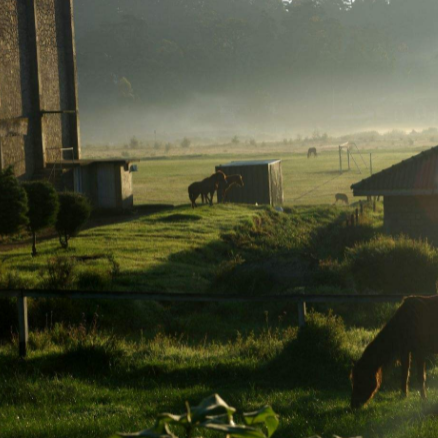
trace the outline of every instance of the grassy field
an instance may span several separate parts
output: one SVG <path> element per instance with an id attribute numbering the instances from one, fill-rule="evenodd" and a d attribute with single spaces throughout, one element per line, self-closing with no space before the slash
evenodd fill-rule
<path id="1" fill-rule="evenodd" d="M 138 164 L 138 173 L 134 174 L 134 198 L 136 204 L 153 203 L 185 204 L 188 202 L 187 187 L 193 181 L 200 180 L 214 172 L 215 166 L 232 161 L 248 160 L 281 159 L 283 172 L 285 204 L 291 205 L 330 204 L 334 202 L 334 195 L 339 192 L 345 193 L 352 199 L 350 185 L 370 175 L 369 166 L 369 153 L 372 152 L 374 173 L 410 157 L 420 152 L 423 148 L 399 149 L 374 149 L 362 152 L 362 156 L 354 155 L 361 173 L 351 159 L 351 170 L 339 175 L 339 152 L 333 148 L 321 150 L 317 159 L 307 159 L 306 152 L 302 151 L 292 153 L 273 147 L 271 153 L 266 149 L 238 154 L 200 155 L 178 157 L 146 159 Z M 344 170 L 346 167 L 346 156 L 344 152 L 343 161 Z"/>
<path id="2" fill-rule="evenodd" d="M 30 302 L 31 350 L 27 360 L 18 360 L 14 303 L 0 300 L 0 438 L 59 438 L 106 437 L 117 431 L 132 431 L 148 428 L 159 411 L 182 412 L 185 399 L 194 404 L 215 391 L 240 410 L 250 410 L 269 403 L 281 417 L 277 437 L 302 438 L 316 434 L 378 438 L 429 437 L 438 435 L 438 374 L 434 362 L 430 362 L 428 376 L 429 400 L 421 403 L 415 384 L 408 400 L 399 399 L 397 376 L 401 370 L 385 371 L 385 385 L 370 406 L 356 413 L 349 409 L 350 386 L 348 377 L 351 360 L 359 356 L 380 325 L 395 311 L 393 306 L 337 306 L 332 310 L 345 319 L 345 327 L 329 314 L 327 305 L 314 308 L 326 316 L 311 315 L 307 330 L 297 331 L 296 306 L 288 303 L 234 304 L 171 304 L 98 301 L 43 300 Z M 39 242 L 39 257 L 30 257 L 30 243 L 15 242 L 1 248 L 0 281 L 17 288 L 53 286 L 48 267 L 65 260 L 73 272 L 62 286 L 74 288 L 86 283 L 90 289 L 146 290 L 178 292 L 202 292 L 279 293 L 303 290 L 314 292 L 349 292 L 338 282 L 344 278 L 345 249 L 381 234 L 382 207 L 379 203 L 377 213 L 368 212 L 360 228 L 344 228 L 344 216 L 351 211 L 342 206 L 299 206 L 281 214 L 267 208 L 227 205 L 203 206 L 194 211 L 186 205 L 155 212 L 139 209 L 133 214 L 108 219 L 96 219 L 72 242 L 70 251 L 61 250 L 55 237 Z M 244 155 L 170 159 L 141 162 L 134 180 L 136 203 L 186 203 L 186 184 L 211 172 L 215 164 L 251 157 Z M 293 198 L 335 176 L 337 154 L 327 150 L 316 160 L 308 160 L 302 153 L 283 155 L 286 203 L 294 205 Z M 334 192 L 346 190 L 361 175 L 346 173 L 306 198 L 309 204 L 330 203 Z M 414 150 L 375 151 L 375 170 L 412 155 Z"/>

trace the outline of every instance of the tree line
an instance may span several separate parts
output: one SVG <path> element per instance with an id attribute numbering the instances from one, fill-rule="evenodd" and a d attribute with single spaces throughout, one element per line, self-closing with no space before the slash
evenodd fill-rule
<path id="1" fill-rule="evenodd" d="M 235 94 L 263 99 L 263 93 L 279 93 L 286 88 L 299 90 L 304 81 L 311 80 L 316 89 L 331 87 L 336 83 L 345 86 L 361 83 L 360 79 L 366 77 L 366 87 L 375 77 L 393 80 L 396 71 L 400 80 L 412 81 L 435 63 L 436 51 L 427 55 L 428 65 L 416 63 L 417 56 L 438 32 L 434 20 L 438 12 L 438 2 L 431 0 L 299 0 L 288 1 L 270 0 L 132 0 L 75 0 L 78 62 L 81 98 L 85 102 L 97 104 L 114 101 L 135 101 L 143 105 L 181 100 L 194 93 Z"/>

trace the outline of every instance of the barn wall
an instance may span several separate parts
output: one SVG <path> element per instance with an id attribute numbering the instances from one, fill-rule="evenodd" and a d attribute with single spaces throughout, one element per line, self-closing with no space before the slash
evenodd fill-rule
<path id="1" fill-rule="evenodd" d="M 33 7 L 22 0 L 0 0 L 0 152 L 1 158 L 0 167 L 5 168 L 12 164 L 17 176 L 25 180 L 32 176 L 36 159 L 34 155 L 35 143 L 32 139 L 34 134 L 38 135 L 38 128 L 35 124 L 32 115 L 38 110 L 37 93 L 37 82 L 34 77 L 36 70 L 36 53 L 35 48 L 30 42 L 35 39 L 34 29 L 32 22 Z"/>
<path id="2" fill-rule="evenodd" d="M 60 158 L 60 147 L 75 147 L 75 159 L 80 158 L 77 112 L 77 91 L 72 6 L 71 0 L 39 0 L 35 2 L 26 0 L 0 0 L 0 152 L 3 157 L 0 164 L 3 168 L 13 164 L 17 176 L 27 179 L 44 167 L 45 161 Z M 64 158 L 71 158 L 71 154 Z M 21 124 L 20 129 L 16 127 Z"/>
<path id="3" fill-rule="evenodd" d="M 414 238 L 420 238 L 427 239 L 438 245 L 438 195 L 434 196 L 386 196 L 384 199 L 384 223 L 385 231 L 392 234 L 400 234 L 402 233 Z"/>
<path id="4" fill-rule="evenodd" d="M 233 187 L 227 195 L 226 202 L 248 204 L 257 204 L 262 205 L 271 203 L 270 180 L 270 172 L 268 164 L 262 164 L 260 165 L 224 166 L 217 166 L 215 170 L 221 170 L 227 175 L 238 174 L 242 175 L 244 183 L 244 188 Z M 222 202 L 222 187 L 218 191 L 218 202 Z"/>

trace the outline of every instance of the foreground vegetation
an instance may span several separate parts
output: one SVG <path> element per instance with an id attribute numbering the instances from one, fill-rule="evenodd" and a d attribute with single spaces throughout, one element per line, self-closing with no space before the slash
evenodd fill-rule
<path id="1" fill-rule="evenodd" d="M 156 413 L 166 411 L 177 412 L 187 399 L 191 404 L 213 393 L 218 393 L 239 409 L 251 410 L 267 403 L 280 415 L 279 437 L 306 437 L 316 433 L 326 437 L 335 433 L 341 436 L 390 437 L 431 436 L 438 428 L 435 415 L 438 396 L 434 363 L 429 363 L 429 401 L 422 403 L 414 388 L 409 399 L 401 402 L 398 391 L 398 370 L 385 372 L 385 385 L 368 408 L 356 413 L 349 409 L 349 372 L 351 361 L 359 356 L 378 328 L 394 311 L 393 305 L 337 305 L 332 310 L 346 322 L 331 314 L 327 305 L 316 305 L 306 328 L 298 332 L 295 305 L 290 303 L 218 304 L 172 304 L 98 301 L 42 300 L 30 302 L 31 339 L 29 357 L 24 361 L 18 360 L 14 302 L 2 300 L 0 308 L 1 334 L 3 342 L 0 346 L 0 429 L 2 438 L 22 436 L 40 438 L 107 437 L 118 431 L 133 431 L 152 426 Z M 383 262 L 397 258 L 410 264 L 388 263 L 382 271 L 373 272 L 371 286 L 380 285 L 383 278 L 397 280 L 400 270 L 411 269 L 412 287 L 427 288 L 438 271 L 436 250 L 426 244 L 382 235 L 381 205 L 376 213 L 367 208 L 358 227 L 345 227 L 345 217 L 351 210 L 334 207 L 300 207 L 279 213 L 269 208 L 217 205 L 194 210 L 183 207 L 147 214 L 141 212 L 117 218 L 113 224 L 100 225 L 93 223 L 74 240 L 68 250 L 60 249 L 56 237 L 39 243 L 39 257 L 30 257 L 28 246 L 17 243 L 3 254 L 0 280 L 3 286 L 140 290 L 151 290 L 256 294 L 301 291 L 347 293 L 352 290 L 368 292 L 369 285 L 362 282 L 370 277 L 364 270 L 355 277 L 355 264 L 365 265 L 378 254 Z M 60 275 L 68 269 L 71 276 Z"/>
<path id="2" fill-rule="evenodd" d="M 85 325 L 67 330 L 59 326 L 31 336 L 33 350 L 26 362 L 15 359 L 15 346 L 6 345 L 0 348 L 0 370 L 1 436 L 6 438 L 19 437 L 108 437 L 117 431 L 133 431 L 152 426 L 157 413 L 168 411 L 179 413 L 186 400 L 193 403 L 217 391 L 238 410 L 255 409 L 268 402 L 280 416 L 279 437 L 306 437 L 316 433 L 329 437 L 335 433 L 343 436 L 390 437 L 430 437 L 437 430 L 436 407 L 438 396 L 436 389 L 437 372 L 429 373 L 429 400 L 423 404 L 415 390 L 407 400 L 400 400 L 396 378 L 400 370 L 396 370 L 393 377 L 386 375 L 385 385 L 369 407 L 356 413 L 349 410 L 349 359 L 357 356 L 373 334 L 362 329 L 345 329 L 336 318 L 313 315 L 306 330 L 299 333 L 293 328 L 267 328 L 256 335 L 236 335 L 226 341 L 208 339 L 198 342 L 183 336 L 157 335 L 152 339 L 138 337 L 135 341 L 103 334 Z"/>

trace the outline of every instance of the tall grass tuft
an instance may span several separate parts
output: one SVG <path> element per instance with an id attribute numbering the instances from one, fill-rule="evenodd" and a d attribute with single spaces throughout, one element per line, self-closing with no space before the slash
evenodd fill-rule
<path id="1" fill-rule="evenodd" d="M 311 311 L 306 320 L 306 325 L 299 330 L 296 339 L 291 341 L 270 365 L 271 371 L 282 376 L 285 380 L 295 385 L 306 386 L 319 385 L 330 386 L 348 383 L 348 374 L 352 357 L 349 349 L 347 333 L 342 319 L 329 312 L 327 316 Z"/>

